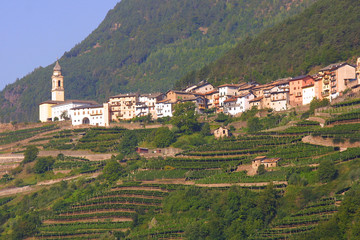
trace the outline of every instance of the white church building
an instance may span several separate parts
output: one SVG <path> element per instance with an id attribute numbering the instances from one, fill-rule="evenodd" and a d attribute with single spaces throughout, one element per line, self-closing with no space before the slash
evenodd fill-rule
<path id="1" fill-rule="evenodd" d="M 109 113 L 108 104 L 100 105 L 94 101 L 76 100 L 65 100 L 64 93 L 64 78 L 61 72 L 61 67 L 58 61 L 57 61 L 53 70 L 52 81 L 51 100 L 46 101 L 39 104 L 39 119 L 41 122 L 58 121 L 71 120 L 73 125 L 87 124 L 97 126 L 109 126 Z"/>

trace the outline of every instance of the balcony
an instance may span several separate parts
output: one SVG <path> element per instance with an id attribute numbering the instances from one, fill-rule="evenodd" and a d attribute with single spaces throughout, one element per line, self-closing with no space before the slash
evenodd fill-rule
<path id="1" fill-rule="evenodd" d="M 328 91 L 323 92 L 321 93 L 322 97 L 328 97 L 330 95 Z"/>

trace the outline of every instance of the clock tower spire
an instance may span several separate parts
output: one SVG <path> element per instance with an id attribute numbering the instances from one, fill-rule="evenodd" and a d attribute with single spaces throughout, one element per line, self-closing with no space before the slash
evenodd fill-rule
<path id="1" fill-rule="evenodd" d="M 61 73 L 61 67 L 58 61 L 57 59 L 57 61 L 54 68 L 53 67 L 52 84 L 52 99 L 50 100 L 57 101 L 64 101 L 64 87 L 63 80 L 64 78 Z"/>

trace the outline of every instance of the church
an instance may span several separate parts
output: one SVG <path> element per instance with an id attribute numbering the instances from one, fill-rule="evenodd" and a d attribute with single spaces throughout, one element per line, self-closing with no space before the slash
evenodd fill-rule
<path id="1" fill-rule="evenodd" d="M 52 82 L 51 100 L 46 101 L 39 104 L 39 121 L 44 122 L 70 120 L 72 121 L 72 125 L 78 125 L 85 124 L 97 126 L 109 126 L 109 111 L 106 103 L 102 105 L 100 105 L 94 101 L 76 100 L 65 100 L 64 77 L 62 76 L 61 67 L 58 61 L 57 61 L 53 69 L 53 74 L 51 78 Z"/>

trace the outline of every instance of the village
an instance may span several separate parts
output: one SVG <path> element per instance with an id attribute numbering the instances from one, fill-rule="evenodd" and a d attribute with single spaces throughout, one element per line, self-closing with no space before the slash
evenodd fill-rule
<path id="1" fill-rule="evenodd" d="M 106 103 L 99 104 L 94 101 L 74 100 L 65 100 L 64 87 L 64 80 L 58 60 L 53 70 L 52 81 L 52 99 L 39 104 L 39 118 L 40 122 L 71 120 L 73 126 L 85 124 L 96 126 L 109 126 L 110 122 L 128 121 L 135 118 L 150 115 L 152 119 L 167 117 L 172 117 L 173 108 L 174 104 L 191 102 L 195 104 L 197 113 L 201 114 L 208 108 L 218 113 L 222 112 L 235 117 L 253 107 L 260 109 L 271 109 L 275 111 L 282 111 L 308 104 L 314 99 L 328 99 L 330 102 L 348 91 L 356 92 L 360 91 L 360 57 L 355 66 L 345 62 L 332 64 L 319 70 L 317 74 L 285 78 L 261 85 L 255 82 L 234 84 L 224 84 L 217 87 L 205 80 L 181 90 L 170 90 L 165 93 L 152 93 L 146 94 L 128 93 L 111 96 Z"/>

